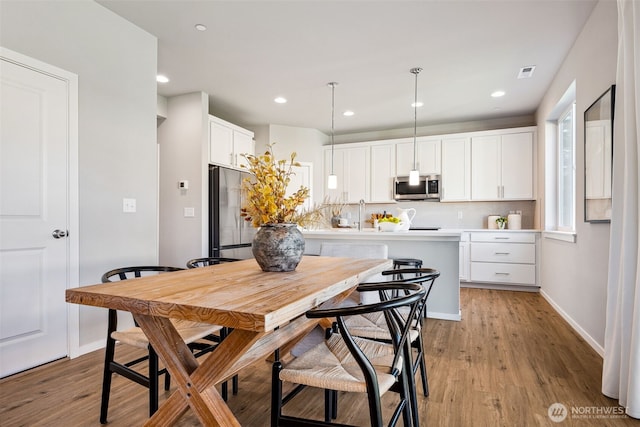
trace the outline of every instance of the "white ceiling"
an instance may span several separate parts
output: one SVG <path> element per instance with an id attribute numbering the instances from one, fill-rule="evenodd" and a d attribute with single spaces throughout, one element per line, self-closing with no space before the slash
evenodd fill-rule
<path id="1" fill-rule="evenodd" d="M 158 73 L 167 75 L 172 81 L 158 87 L 158 93 L 166 97 L 200 90 L 210 95 L 210 113 L 244 126 L 271 124 L 315 128 L 329 134 L 331 123 L 331 90 L 326 83 L 337 81 L 335 130 L 338 134 L 413 127 L 414 76 L 409 70 L 413 67 L 424 68 L 418 78 L 418 99 L 426 104 L 417 111 L 418 126 L 518 116 L 533 113 L 593 8 L 597 0 L 551 0 L 461 1 L 451 0 L 323 1 L 301 0 L 277 1 L 97 0 L 104 6 L 152 34 L 158 38 Z M 531 79 L 517 79 L 519 68 L 536 65 Z M 507 93 L 496 100 L 489 95 L 499 88 Z M 287 97 L 287 104 L 277 104 L 272 101 L 277 96 Z M 205 24 L 209 29 L 203 33 L 194 28 L 194 24 Z M 356 113 L 351 117 L 343 117 L 342 112 L 349 109 Z"/>

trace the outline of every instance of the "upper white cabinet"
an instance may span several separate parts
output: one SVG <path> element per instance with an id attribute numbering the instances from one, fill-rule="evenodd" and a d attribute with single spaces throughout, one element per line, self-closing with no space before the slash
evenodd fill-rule
<path id="1" fill-rule="evenodd" d="M 362 199 L 368 202 L 369 198 L 369 183 L 370 169 L 369 146 L 360 146 L 348 148 L 338 147 L 334 146 L 333 165 L 333 170 L 337 178 L 338 184 L 337 189 L 331 190 L 326 187 L 327 180 L 332 170 L 332 152 L 331 148 L 325 149 L 324 168 L 324 194 L 332 200 L 336 200 L 343 201 L 347 203 L 357 203 Z"/>
<path id="2" fill-rule="evenodd" d="M 471 141 L 469 137 L 462 137 L 460 138 L 446 138 L 442 140 L 442 144 L 441 201 L 467 201 L 471 199 Z"/>
<path id="3" fill-rule="evenodd" d="M 396 144 L 391 144 L 372 145 L 370 149 L 371 161 L 371 171 L 370 202 L 378 203 L 393 202 L 393 185 L 396 169 Z"/>
<path id="4" fill-rule="evenodd" d="M 535 126 L 500 130 L 471 132 L 419 138 L 416 145 L 416 162 L 421 175 L 441 174 L 441 201 L 449 202 L 509 200 L 534 200 L 534 154 Z M 327 178 L 331 172 L 331 146 L 326 146 L 324 153 L 324 195 L 334 200 L 355 203 L 362 199 L 369 203 L 393 203 L 393 184 L 395 176 L 406 176 L 414 168 L 413 159 L 414 150 L 413 137 L 389 140 L 336 145 L 334 149 L 333 169 L 338 179 L 338 190 L 326 189 Z"/>
<path id="5" fill-rule="evenodd" d="M 254 154 L 255 148 L 253 137 L 255 135 L 250 131 L 213 116 L 209 116 L 209 162 L 227 166 L 238 167 L 246 163 L 246 159 L 241 155 L 246 154 Z"/>
<path id="6" fill-rule="evenodd" d="M 416 139 L 416 165 L 421 175 L 434 174 L 441 174 L 441 140 L 432 138 L 423 138 Z M 414 146 L 413 141 L 409 142 L 401 142 L 396 145 L 396 173 L 400 176 L 408 176 L 410 171 L 414 169 Z"/>
<path id="7" fill-rule="evenodd" d="M 533 191 L 533 131 L 518 132 L 477 136 L 471 138 L 471 177 L 472 181 L 471 200 L 530 200 L 534 198 Z"/>

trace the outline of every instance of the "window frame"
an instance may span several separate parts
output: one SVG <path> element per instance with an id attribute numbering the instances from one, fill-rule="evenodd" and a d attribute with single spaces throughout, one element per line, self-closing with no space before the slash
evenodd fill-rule
<path id="1" fill-rule="evenodd" d="M 556 204 L 556 230 L 564 232 L 575 232 L 576 228 L 576 104 L 575 99 L 559 116 L 556 122 L 557 126 L 556 163 L 557 172 L 555 185 L 557 197 Z M 565 163 L 566 157 L 562 152 L 565 148 L 563 132 L 567 127 L 564 123 L 567 117 L 571 118 L 570 128 L 571 132 L 571 154 L 569 167 Z M 565 185 L 563 171 L 568 167 L 571 169 L 571 184 L 570 193 L 572 194 L 567 195 Z M 565 216 L 566 212 L 564 210 L 566 198 L 570 198 L 570 224 L 565 223 Z"/>

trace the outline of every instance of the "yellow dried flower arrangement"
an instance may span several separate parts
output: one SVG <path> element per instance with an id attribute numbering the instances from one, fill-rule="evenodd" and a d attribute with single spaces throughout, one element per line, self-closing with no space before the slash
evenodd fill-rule
<path id="1" fill-rule="evenodd" d="M 241 214 L 246 221 L 251 221 L 254 227 L 258 227 L 264 224 L 285 223 L 296 223 L 302 226 L 314 221 L 320 216 L 320 212 L 316 209 L 309 211 L 298 209 L 309 196 L 309 189 L 302 186 L 293 194 L 286 196 L 288 186 L 291 180 L 291 176 L 295 174 L 292 167 L 301 165 L 295 159 L 297 154 L 293 151 L 288 160 L 276 160 L 273 154 L 273 144 L 269 144 L 264 154 L 260 155 L 243 155 L 247 160 L 249 166 L 245 166 L 253 176 L 244 179 L 242 187 L 246 195 L 244 204 L 241 209 Z"/>

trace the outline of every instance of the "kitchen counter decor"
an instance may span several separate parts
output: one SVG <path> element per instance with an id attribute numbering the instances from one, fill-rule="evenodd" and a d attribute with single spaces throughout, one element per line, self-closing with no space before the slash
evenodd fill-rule
<path id="1" fill-rule="evenodd" d="M 296 153 L 292 152 L 288 160 L 276 160 L 270 143 L 263 155 L 244 155 L 248 163 L 247 169 L 253 176 L 242 181 L 242 189 L 246 194 L 240 214 L 255 227 L 259 227 L 252 243 L 252 252 L 261 269 L 268 272 L 285 272 L 295 270 L 302 257 L 305 247 L 305 240 L 297 226 L 310 224 L 318 220 L 321 216 L 320 210 L 299 210 L 299 208 L 309 196 L 309 189 L 303 186 L 287 197 L 287 188 L 294 173 L 291 167 L 300 165 L 295 161 Z"/>
<path id="2" fill-rule="evenodd" d="M 498 229 L 505 229 L 507 222 L 508 221 L 506 217 L 502 216 L 496 218 L 495 221 L 497 225 Z"/>

